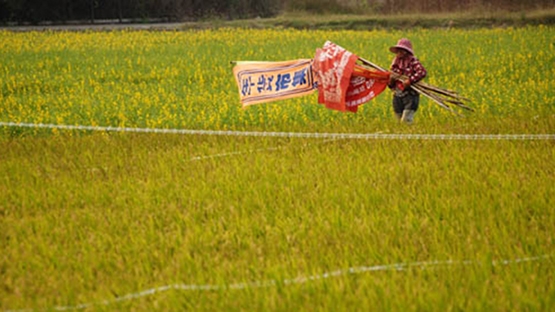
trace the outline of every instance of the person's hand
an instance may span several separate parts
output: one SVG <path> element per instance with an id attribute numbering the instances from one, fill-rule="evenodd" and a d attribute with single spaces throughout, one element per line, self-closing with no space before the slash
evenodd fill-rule
<path id="1" fill-rule="evenodd" d="M 396 80 L 400 78 L 401 76 L 401 75 L 397 73 L 392 71 L 391 73 L 390 71 L 390 79 Z"/>
<path id="2" fill-rule="evenodd" d="M 410 79 L 407 79 L 403 81 L 403 85 L 404 89 L 405 89 L 410 86 L 410 83 L 411 85 Z"/>
<path id="3" fill-rule="evenodd" d="M 400 76 L 399 74 L 394 72 L 390 72 L 389 81 L 388 85 L 390 86 L 394 85 L 396 81 L 400 78 Z"/>
<path id="4" fill-rule="evenodd" d="M 390 86 L 394 85 L 395 81 L 395 77 L 394 79 L 393 75 L 390 75 L 388 83 L 389 87 Z"/>

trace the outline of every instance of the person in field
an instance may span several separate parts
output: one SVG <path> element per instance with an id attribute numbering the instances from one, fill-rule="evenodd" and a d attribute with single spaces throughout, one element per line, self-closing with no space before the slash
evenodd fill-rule
<path id="1" fill-rule="evenodd" d="M 391 74 L 388 86 L 393 92 L 393 107 L 395 115 L 398 119 L 408 124 L 413 122 L 415 113 L 418 109 L 419 103 L 419 93 L 410 87 L 411 85 L 423 79 L 427 74 L 426 70 L 419 60 L 415 57 L 411 41 L 405 38 L 399 39 L 396 45 L 390 47 L 389 50 L 396 55 L 392 62 L 390 69 Z"/>

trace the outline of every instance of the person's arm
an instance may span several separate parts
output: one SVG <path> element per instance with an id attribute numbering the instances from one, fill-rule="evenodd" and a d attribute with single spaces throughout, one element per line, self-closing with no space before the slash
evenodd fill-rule
<path id="1" fill-rule="evenodd" d="M 388 85 L 389 88 L 394 88 L 397 81 L 402 76 L 396 72 L 392 70 L 391 72 L 390 70 L 390 77 Z"/>
<path id="2" fill-rule="evenodd" d="M 392 89 L 395 88 L 395 85 L 397 81 L 401 76 L 400 71 L 401 73 L 401 71 L 397 63 L 397 59 L 395 58 L 392 63 L 390 67 L 390 77 L 388 85 L 388 87 Z"/>
<path id="3" fill-rule="evenodd" d="M 418 59 L 414 58 L 413 59 L 411 63 L 411 67 L 413 68 L 412 73 L 403 83 L 403 84 L 405 88 L 423 79 L 427 74 L 427 72 L 423 65 L 422 65 Z"/>

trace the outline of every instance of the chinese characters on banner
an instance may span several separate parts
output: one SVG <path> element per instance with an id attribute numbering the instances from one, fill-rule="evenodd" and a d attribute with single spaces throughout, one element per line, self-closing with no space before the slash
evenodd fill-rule
<path id="1" fill-rule="evenodd" d="M 357 65 L 358 56 L 327 40 L 322 49 L 317 48 L 313 66 L 319 82 L 318 89 L 319 95 L 318 100 L 328 108 L 343 111 L 357 112 L 359 106 L 369 101 L 380 94 L 387 86 L 389 76 L 389 72 L 380 72 Z"/>
<path id="2" fill-rule="evenodd" d="M 342 111 L 346 111 L 345 99 L 346 93 L 355 64 L 358 57 L 354 54 L 344 49 L 327 40 L 322 49 L 317 49 L 314 60 L 314 69 L 317 75 L 319 81 L 318 88 L 318 102 L 325 105 L 328 108 Z"/>
<path id="3" fill-rule="evenodd" d="M 355 65 L 355 70 L 352 75 L 346 92 L 345 105 L 347 111 L 357 112 L 359 106 L 371 100 L 380 94 L 386 89 L 389 79 L 390 73 L 365 68 Z"/>
<path id="4" fill-rule="evenodd" d="M 342 111 L 357 112 L 359 106 L 369 101 L 382 93 L 387 86 L 390 73 L 386 71 L 380 71 L 356 64 L 358 56 L 327 40 L 322 49 L 317 49 L 314 59 L 302 59 L 280 62 L 237 62 L 233 70 L 243 107 L 254 104 L 279 100 L 311 94 L 318 89 L 318 103 L 324 104 L 327 108 Z"/>
<path id="5" fill-rule="evenodd" d="M 312 59 L 300 59 L 298 60 L 279 62 L 238 62 L 233 71 L 239 89 L 240 99 L 243 107 L 254 104 L 291 98 L 310 94 L 314 92 L 316 87 L 312 67 Z"/>

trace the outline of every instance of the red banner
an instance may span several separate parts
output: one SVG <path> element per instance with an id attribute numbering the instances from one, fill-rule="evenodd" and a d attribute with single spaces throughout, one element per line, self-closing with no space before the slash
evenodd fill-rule
<path id="1" fill-rule="evenodd" d="M 347 111 L 345 100 L 348 86 L 349 86 L 352 73 L 358 56 L 327 40 L 322 49 L 317 49 L 314 60 L 313 68 L 318 78 L 318 102 L 325 105 L 328 108 L 343 111 Z"/>
<path id="2" fill-rule="evenodd" d="M 327 40 L 322 49 L 317 49 L 313 64 L 313 68 L 318 80 L 319 103 L 324 104 L 327 108 L 342 111 L 347 111 L 356 112 L 359 106 L 371 100 L 386 89 L 389 78 L 389 72 L 382 72 L 364 67 L 355 64 L 358 59 L 358 56 Z"/>
<path id="3" fill-rule="evenodd" d="M 345 102 L 346 110 L 353 112 L 357 112 L 359 106 L 373 99 L 386 89 L 389 78 L 389 72 L 381 72 L 359 67 L 354 72 L 347 90 Z"/>

